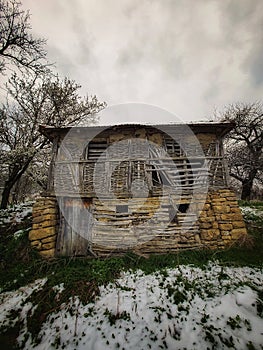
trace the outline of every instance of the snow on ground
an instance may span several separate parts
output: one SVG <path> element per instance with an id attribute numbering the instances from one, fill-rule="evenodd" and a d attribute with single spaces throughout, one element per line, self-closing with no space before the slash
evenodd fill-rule
<path id="1" fill-rule="evenodd" d="M 242 206 L 244 207 L 240 207 L 243 217 L 248 221 L 252 221 L 260 219 L 261 220 L 263 220 L 263 212 L 262 208 L 253 208 L 246 206 Z"/>
<path id="2" fill-rule="evenodd" d="M 18 223 L 23 221 L 24 219 L 32 214 L 32 207 L 33 203 L 34 202 L 30 201 L 29 202 L 18 204 L 8 208 L 0 211 L 0 226 L 3 225 L 10 223 Z"/>
<path id="3" fill-rule="evenodd" d="M 215 263 L 210 263 L 203 269 L 191 266 L 181 266 L 177 268 L 159 271 L 146 276 L 141 270 L 134 272 L 126 272 L 116 281 L 100 288 L 100 294 L 93 303 L 82 305 L 78 298 L 71 298 L 67 304 L 62 304 L 60 311 L 49 315 L 39 334 L 41 341 L 35 347 L 31 335 L 26 339 L 27 328 L 26 316 L 32 306 L 29 301 L 22 306 L 22 302 L 28 294 L 32 293 L 34 288 L 41 288 L 45 280 L 36 281 L 33 285 L 21 288 L 17 292 L 3 293 L 2 304 L 0 311 L 0 327 L 5 323 L 8 312 L 17 308 L 21 309 L 20 317 L 24 323 L 24 327 L 18 339 L 20 343 L 25 339 L 24 349 L 78 349 L 85 350 L 120 349 L 130 350 L 151 349 L 243 349 L 263 349 L 263 334 L 262 303 L 259 299 L 259 293 L 262 293 L 263 279 L 262 270 L 247 267 L 237 268 L 220 266 Z M 54 289 L 59 293 L 64 289 L 63 283 Z"/>
<path id="4" fill-rule="evenodd" d="M 18 320 L 17 317 L 12 317 L 12 312 L 20 310 L 20 321 L 24 323 L 24 328 L 23 333 L 25 333 L 27 329 L 26 328 L 26 319 L 27 315 L 34 306 L 29 302 L 26 303 L 26 299 L 36 290 L 38 290 L 46 283 L 47 279 L 39 279 L 27 286 L 23 287 L 16 291 L 9 292 L 5 292 L 0 294 L 0 329 L 6 327 L 11 327 L 15 325 Z"/>

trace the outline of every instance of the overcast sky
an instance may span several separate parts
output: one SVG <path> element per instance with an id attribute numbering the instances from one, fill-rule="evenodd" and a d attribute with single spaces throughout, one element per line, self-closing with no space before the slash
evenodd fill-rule
<path id="1" fill-rule="evenodd" d="M 262 99 L 263 87 L 263 2 L 259 0 L 219 0 L 215 1 L 205 0 L 22 0 L 24 8 L 29 9 L 32 15 L 31 20 L 33 31 L 36 35 L 47 38 L 48 59 L 56 63 L 57 69 L 61 76 L 67 76 L 82 85 L 82 93 L 95 94 L 109 105 L 131 102 L 144 103 L 161 107 L 186 121 L 204 120 L 211 117 L 215 109 L 222 110 L 225 105 L 236 101 L 249 102 Z M 168 113 L 159 123 L 171 122 L 172 117 Z M 122 120 L 115 120 L 126 122 L 125 117 L 117 116 Z M 102 117 L 102 125 L 106 121 Z"/>

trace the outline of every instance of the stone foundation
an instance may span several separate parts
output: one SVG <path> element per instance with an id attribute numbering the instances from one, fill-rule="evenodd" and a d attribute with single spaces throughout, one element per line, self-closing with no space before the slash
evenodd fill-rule
<path id="1" fill-rule="evenodd" d="M 37 200 L 33 207 L 33 224 L 32 229 L 29 233 L 29 239 L 33 247 L 37 249 L 42 256 L 48 258 L 55 256 L 55 250 L 57 234 L 58 222 L 58 211 L 56 198 L 52 197 L 42 197 L 37 199 Z"/>
<path id="2" fill-rule="evenodd" d="M 223 189 L 212 192 L 208 194 L 206 203 L 199 217 L 200 237 L 202 243 L 212 248 L 223 248 L 234 243 L 236 241 L 242 236 L 246 235 L 247 232 L 243 218 L 234 192 L 227 189 Z"/>
<path id="3" fill-rule="evenodd" d="M 211 249 L 222 249 L 235 243 L 241 237 L 247 234 L 245 224 L 234 192 L 227 189 L 213 191 L 208 192 L 206 203 L 203 208 L 198 221 L 195 225 L 196 229 L 196 233 L 186 233 L 182 236 L 172 232 L 168 235 L 161 235 L 148 242 L 134 248 L 142 253 L 164 253 L 176 251 L 182 249 L 202 248 L 207 247 Z M 49 258 L 56 256 L 56 244 L 59 220 L 57 202 L 55 197 L 41 197 L 36 202 L 33 208 L 33 227 L 29 234 L 29 238 L 33 247 L 37 249 L 43 257 Z M 93 252 L 99 255 L 105 255 L 107 248 L 104 252 L 94 246 Z"/>

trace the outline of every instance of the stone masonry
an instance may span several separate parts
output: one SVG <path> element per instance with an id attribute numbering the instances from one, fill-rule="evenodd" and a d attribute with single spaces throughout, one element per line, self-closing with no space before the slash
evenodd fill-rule
<path id="1" fill-rule="evenodd" d="M 241 237 L 247 234 L 247 232 L 243 218 L 234 192 L 228 189 L 222 189 L 208 193 L 207 199 L 199 218 L 200 235 L 200 239 L 203 245 L 207 245 L 211 248 L 223 248 L 234 243 L 236 241 Z"/>
<path id="2" fill-rule="evenodd" d="M 233 244 L 239 239 L 247 234 L 245 224 L 234 192 L 228 189 L 219 189 L 208 193 L 206 202 L 198 219 L 199 233 L 196 238 L 194 248 L 196 248 L 196 242 L 201 248 L 206 247 L 212 249 L 222 249 Z M 43 257 L 50 258 L 56 256 L 56 243 L 59 220 L 57 203 L 55 197 L 40 197 L 33 206 L 33 227 L 29 234 L 29 238 L 33 247 L 35 247 Z M 191 239 L 186 248 L 193 249 Z M 172 252 L 176 247 L 176 239 L 175 244 L 170 247 Z M 158 252 L 161 254 L 162 250 Z"/>
<path id="3" fill-rule="evenodd" d="M 42 256 L 48 258 L 55 256 L 55 249 L 57 234 L 58 222 L 58 211 L 56 198 L 52 197 L 39 197 L 36 201 L 33 207 L 33 224 L 32 229 L 29 233 L 29 239 L 33 247 L 37 249 Z"/>

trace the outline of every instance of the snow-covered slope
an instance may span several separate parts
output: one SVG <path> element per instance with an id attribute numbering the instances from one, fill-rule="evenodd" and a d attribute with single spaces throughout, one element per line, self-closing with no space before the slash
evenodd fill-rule
<path id="1" fill-rule="evenodd" d="M 10 311 L 19 310 L 20 314 L 20 320 L 23 324 L 18 340 L 24 349 L 75 349 L 90 350 L 117 349 L 133 350 L 148 349 L 239 349 L 262 349 L 263 339 L 263 305 L 260 299 L 262 295 L 263 277 L 262 270 L 247 267 L 237 268 L 220 266 L 215 263 L 210 263 L 203 269 L 191 266 L 181 266 L 177 268 L 160 271 L 147 275 L 140 271 L 123 273 L 121 277 L 113 283 L 100 287 L 100 294 L 93 303 L 83 305 L 77 297 L 71 298 L 67 304 L 63 304 L 58 312 L 51 313 L 43 324 L 39 336 L 40 343 L 35 346 L 31 336 L 27 331 L 27 318 L 34 308 L 28 297 L 34 289 L 43 287 L 47 280 L 38 280 L 33 284 L 13 292 L 3 293 L 1 297 L 0 318 L 0 326 L 17 320 L 10 321 Z M 55 288 L 58 298 L 64 285 L 60 285 Z"/>

